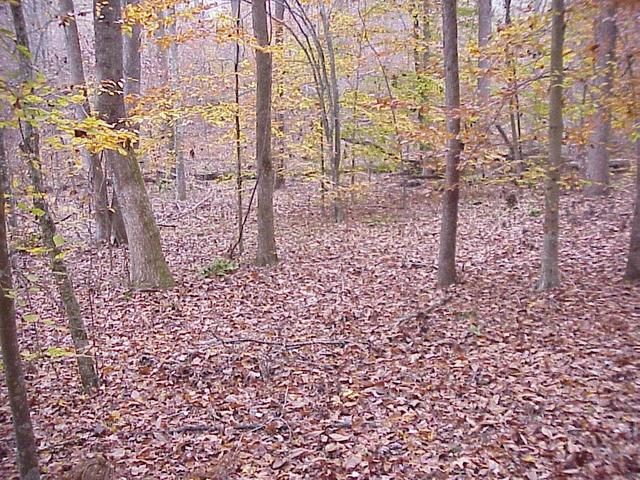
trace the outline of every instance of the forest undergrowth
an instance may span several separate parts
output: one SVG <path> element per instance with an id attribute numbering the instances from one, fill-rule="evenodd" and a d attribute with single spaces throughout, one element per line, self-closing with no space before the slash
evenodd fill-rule
<path id="1" fill-rule="evenodd" d="M 544 293 L 534 291 L 539 272 L 542 199 L 526 194 L 514 208 L 480 189 L 466 195 L 461 205 L 458 259 L 462 282 L 444 292 L 434 289 L 439 229 L 438 199 L 427 186 L 402 191 L 393 177 L 380 177 L 363 198 L 353 204 L 342 226 L 322 221 L 314 185 L 296 180 L 275 196 L 280 265 L 269 269 L 256 268 L 244 257 L 235 272 L 207 279 L 202 273 L 215 258 L 223 257 L 234 233 L 233 192 L 210 187 L 179 208 L 166 198 L 155 206 L 168 259 L 179 285 L 168 292 L 129 292 L 123 284 L 127 272 L 122 249 L 79 248 L 68 256 L 104 383 L 92 399 L 82 396 L 73 359 L 63 353 L 70 344 L 60 307 L 46 277 L 30 285 L 21 271 L 34 271 L 39 260 L 22 254 L 15 257 L 21 314 L 38 313 L 38 320 L 20 323 L 34 424 L 46 478 L 58 478 L 79 458 L 100 451 L 115 462 L 119 478 L 134 479 L 299 479 L 542 478 L 626 479 L 640 477 L 640 290 L 622 282 L 631 213 L 631 185 L 618 185 L 609 199 L 592 201 L 575 192 L 562 196 L 561 288 Z M 10 478 L 15 471 L 10 411 L 6 397 L 0 397 L 0 478 Z M 247 225 L 246 252 L 254 252 L 255 224 Z"/>

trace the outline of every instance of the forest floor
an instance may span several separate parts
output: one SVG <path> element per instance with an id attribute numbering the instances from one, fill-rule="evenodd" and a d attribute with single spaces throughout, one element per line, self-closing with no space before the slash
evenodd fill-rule
<path id="1" fill-rule="evenodd" d="M 280 265 L 266 270 L 250 266 L 256 227 L 249 221 L 245 258 L 235 274 L 207 280 L 201 272 L 233 242 L 233 192 L 218 186 L 203 187 L 180 208 L 167 197 L 155 203 L 169 261 L 180 285 L 168 292 L 128 292 L 122 281 L 126 274 L 123 249 L 78 249 L 68 257 L 95 347 L 104 384 L 92 399 L 81 395 L 72 357 L 57 356 L 69 343 L 59 305 L 48 278 L 34 279 L 27 297 L 26 275 L 18 274 L 20 313 L 38 313 L 38 321 L 22 322 L 22 343 L 28 351 L 27 374 L 35 426 L 46 479 L 59 478 L 64 470 L 91 452 L 103 452 L 116 463 L 120 479 L 286 479 L 559 478 L 611 479 L 640 478 L 640 289 L 621 282 L 627 250 L 632 199 L 631 189 L 621 185 L 608 200 L 590 201 L 575 193 L 562 196 L 562 287 L 549 293 L 536 293 L 541 227 L 541 198 L 528 194 L 511 210 L 502 199 L 479 190 L 466 193 L 461 205 L 458 262 L 461 283 L 442 293 L 434 289 L 439 223 L 438 198 L 428 186 L 402 191 L 394 177 L 382 176 L 349 211 L 347 222 L 338 226 L 321 220 L 315 184 L 294 181 L 276 196 Z M 0 479 L 15 477 L 10 415 L 4 385 L 0 385 Z M 22 271 L 38 271 L 39 261 L 20 254 L 15 261 Z M 34 358 L 38 350 L 52 357 Z"/>

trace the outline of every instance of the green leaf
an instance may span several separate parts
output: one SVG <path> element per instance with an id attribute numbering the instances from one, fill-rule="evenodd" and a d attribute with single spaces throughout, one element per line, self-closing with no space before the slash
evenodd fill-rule
<path id="1" fill-rule="evenodd" d="M 32 208 L 31 209 L 31 213 L 37 217 L 41 217 L 45 215 L 46 212 L 40 208 L 34 207 Z"/>
<path id="2" fill-rule="evenodd" d="M 33 323 L 37 322 L 39 318 L 38 314 L 32 313 L 28 313 L 30 314 L 24 314 L 23 316 L 23 320 L 28 323 Z"/>
<path id="3" fill-rule="evenodd" d="M 74 352 L 71 351 L 67 349 L 59 347 L 50 347 L 46 349 L 44 353 L 51 358 L 59 358 L 66 357 L 74 355 Z"/>
<path id="4" fill-rule="evenodd" d="M 55 234 L 53 237 L 53 242 L 56 247 L 60 247 L 65 244 L 65 240 L 63 236 L 59 234 Z"/>

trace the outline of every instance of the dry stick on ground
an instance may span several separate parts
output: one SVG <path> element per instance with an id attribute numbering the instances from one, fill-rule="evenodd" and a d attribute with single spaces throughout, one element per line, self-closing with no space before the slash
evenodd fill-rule
<path id="1" fill-rule="evenodd" d="M 449 298 L 448 296 L 441 297 L 441 299 L 430 305 L 424 310 L 416 311 L 398 318 L 395 327 L 396 328 L 400 327 L 402 324 L 412 320 L 419 319 L 426 319 L 430 315 L 438 308 L 444 306 L 448 302 Z"/>
<path id="2" fill-rule="evenodd" d="M 300 348 L 305 346 L 320 345 L 334 345 L 344 347 L 350 344 L 353 345 L 361 345 L 357 342 L 345 339 L 341 340 L 319 339 L 302 341 L 287 343 L 287 340 L 281 341 L 274 341 L 252 338 L 223 338 L 216 335 L 215 339 L 207 341 L 201 343 L 200 346 L 210 346 L 219 343 L 226 345 L 245 343 L 250 343 L 262 345 L 266 345 L 279 346 L 288 349 Z"/>

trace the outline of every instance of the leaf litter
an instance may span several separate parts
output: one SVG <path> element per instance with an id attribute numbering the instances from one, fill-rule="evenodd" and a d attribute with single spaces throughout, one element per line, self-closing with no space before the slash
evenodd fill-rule
<path id="1" fill-rule="evenodd" d="M 177 223 L 181 228 L 162 228 L 166 252 L 180 285 L 168 292 L 128 292 L 125 283 L 127 268 L 123 249 L 80 248 L 69 257 L 104 383 L 99 394 L 89 399 L 80 394 L 72 357 L 28 359 L 25 365 L 44 478 L 58 478 L 89 452 L 101 452 L 115 463 L 119 479 L 267 479 L 564 478 L 623 479 L 640 477 L 640 290 L 621 281 L 626 255 L 632 194 L 624 185 L 605 201 L 586 200 L 574 193 L 563 196 L 561 265 L 563 286 L 546 294 L 534 290 L 538 272 L 541 219 L 531 213 L 541 199 L 525 195 L 516 208 L 508 209 L 498 197 L 482 190 L 467 192 L 460 213 L 458 268 L 462 282 L 442 293 L 434 290 L 439 222 L 436 199 L 428 186 L 404 192 L 391 177 L 382 177 L 364 197 L 351 204 L 347 222 L 336 226 L 322 219 L 314 185 L 295 180 L 276 196 L 277 234 L 280 265 L 264 270 L 250 264 L 255 242 L 255 223 L 249 223 L 239 268 L 227 276 L 205 278 L 201 272 L 232 243 L 234 201 L 230 192 L 197 191 L 187 214 L 166 198 L 154 199 L 160 224 Z M 38 315 L 39 321 L 21 323 L 24 351 L 70 347 L 58 302 L 44 279 L 39 290 L 30 289 L 30 302 L 19 307 L 20 313 Z M 16 476 L 9 407 L 1 384 L 0 423 L 0 478 Z M 21 271 L 44 269 L 38 260 L 20 254 L 15 261 Z M 18 295 L 23 298 L 28 284 L 18 278 Z"/>

